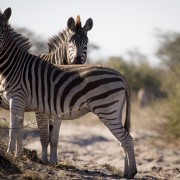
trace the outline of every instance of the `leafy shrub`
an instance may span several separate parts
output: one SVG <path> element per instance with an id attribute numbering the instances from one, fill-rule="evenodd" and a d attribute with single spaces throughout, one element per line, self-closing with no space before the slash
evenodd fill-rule
<path id="1" fill-rule="evenodd" d="M 166 72 L 162 80 L 164 88 L 168 93 L 168 98 L 167 102 L 168 110 L 166 113 L 166 117 L 168 120 L 168 124 L 167 129 L 171 134 L 177 136 L 175 137 L 180 137 L 180 79 L 179 81 L 180 73 L 180 34 L 178 33 L 166 33 L 160 35 L 160 44 L 159 48 L 157 52 L 157 55 L 166 69 Z"/>
<path id="2" fill-rule="evenodd" d="M 160 88 L 161 82 L 160 80 L 161 72 L 159 68 L 151 67 L 148 63 L 147 61 L 142 61 L 138 63 L 130 61 L 126 61 L 119 57 L 110 57 L 107 63 L 108 66 L 112 67 L 120 72 L 126 77 L 128 81 L 132 92 L 137 93 L 140 88 L 145 87 L 149 87 Z"/>

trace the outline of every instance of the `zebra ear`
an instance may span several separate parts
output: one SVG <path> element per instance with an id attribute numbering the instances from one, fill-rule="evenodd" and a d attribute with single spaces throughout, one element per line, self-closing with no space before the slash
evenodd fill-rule
<path id="1" fill-rule="evenodd" d="M 89 18 L 86 22 L 83 28 L 86 32 L 87 31 L 91 30 L 93 26 L 93 22 L 92 18 Z"/>
<path id="2" fill-rule="evenodd" d="M 75 32 L 76 28 L 75 24 L 75 20 L 71 17 L 70 17 L 67 22 L 67 27 L 74 32 Z"/>
<path id="3" fill-rule="evenodd" d="M 8 21 L 11 15 L 11 11 L 12 12 L 10 7 L 6 9 L 3 14 L 3 19 L 6 21 Z"/>

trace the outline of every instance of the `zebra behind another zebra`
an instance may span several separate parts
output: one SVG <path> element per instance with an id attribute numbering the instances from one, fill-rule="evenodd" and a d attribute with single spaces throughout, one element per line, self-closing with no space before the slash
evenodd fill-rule
<path id="1" fill-rule="evenodd" d="M 8 7 L 0 17 L 0 82 L 4 92 L 3 95 L 6 100 L 10 102 L 10 139 L 8 147 L 8 152 L 12 152 L 16 149 L 16 154 L 19 155 L 22 153 L 22 125 L 25 109 L 26 109 L 50 116 L 59 117 L 63 120 L 70 119 L 74 119 L 82 116 L 89 112 L 95 113 L 122 145 L 125 155 L 124 177 L 133 178 L 137 172 L 133 143 L 133 139 L 129 133 L 130 127 L 130 94 L 127 82 L 121 74 L 113 69 L 100 66 L 75 65 L 71 66 L 59 66 L 59 68 L 50 63 L 49 63 L 38 57 L 28 53 L 29 42 L 20 35 L 15 32 L 8 23 L 8 21 L 11 15 L 11 9 Z M 126 116 L 124 126 L 122 122 L 122 112 L 125 102 L 126 99 Z M 45 133 L 48 132 L 48 127 L 42 127 Z"/>
<path id="2" fill-rule="evenodd" d="M 92 29 L 93 25 L 93 21 L 90 17 L 85 24 L 83 28 L 81 24 L 80 16 L 78 15 L 76 19 L 76 23 L 75 21 L 72 17 L 68 19 L 67 24 L 67 29 L 62 32 L 59 33 L 53 37 L 49 39 L 48 45 L 49 47 L 49 53 L 40 55 L 40 57 L 49 62 L 50 62 L 54 64 L 62 64 L 66 65 L 71 64 L 84 64 L 86 61 L 87 51 L 87 47 L 88 41 L 87 32 Z"/>
<path id="3" fill-rule="evenodd" d="M 93 26 L 93 21 L 90 17 L 86 22 L 85 24 L 82 28 L 81 23 L 80 16 L 77 16 L 76 21 L 71 17 L 68 19 L 67 24 L 67 28 L 63 32 L 59 32 L 58 34 L 53 37 L 49 39 L 48 45 L 49 49 L 49 53 L 40 55 L 41 58 L 47 61 L 58 65 L 69 64 L 82 64 L 86 62 L 87 50 L 88 37 L 87 36 L 87 31 L 91 30 Z M 42 114 L 36 113 L 36 118 L 38 126 L 40 130 L 40 139 L 42 147 L 42 155 L 41 159 L 43 163 L 47 163 L 48 162 L 47 149 L 50 142 L 50 163 L 53 164 L 58 162 L 57 153 L 57 148 L 59 136 L 59 131 L 61 123 L 60 117 L 56 117 L 56 121 L 53 120 L 52 117 L 47 116 Z M 48 123 L 50 131 L 49 132 L 49 136 L 45 135 L 43 131 L 41 131 L 42 126 L 47 126 L 45 122 Z M 2 100 L 1 101 L 1 107 L 7 109 L 9 109 L 8 104 Z M 47 145 L 47 138 L 49 138 L 49 142 Z M 47 119 L 50 121 L 46 121 L 43 119 Z M 41 122 L 44 122 L 43 125 L 42 124 Z"/>
<path id="4" fill-rule="evenodd" d="M 80 17 L 81 16 L 77 16 L 76 21 L 75 23 L 75 21 L 72 17 L 68 19 L 67 23 L 67 27 L 65 31 L 59 33 L 52 38 L 50 38 L 48 43 L 49 49 L 49 54 L 44 54 L 40 55 L 40 57 L 47 61 L 57 65 L 82 64 L 86 62 L 87 52 L 87 47 L 88 41 L 87 32 L 92 29 L 93 25 L 93 21 L 90 17 L 86 22 L 85 24 L 82 28 Z M 53 164 L 58 162 L 57 153 L 57 149 L 59 137 L 59 132 L 61 124 L 61 118 L 57 116 L 57 117 L 52 120 L 52 117 L 50 117 L 44 114 L 38 113 L 36 113 L 36 118 L 38 126 L 40 130 L 40 139 L 42 147 L 42 155 L 41 159 L 43 163 L 47 163 L 48 162 L 47 153 L 48 144 L 50 143 L 50 163 Z M 48 132 L 44 133 L 43 128 L 44 125 L 45 127 L 49 126 L 49 132 Z M 49 137 L 49 141 L 47 143 L 47 133 L 48 133 Z"/>

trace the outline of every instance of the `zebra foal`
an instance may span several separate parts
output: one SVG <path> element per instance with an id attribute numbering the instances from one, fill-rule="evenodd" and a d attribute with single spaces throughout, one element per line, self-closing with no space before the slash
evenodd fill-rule
<path id="1" fill-rule="evenodd" d="M 79 118 L 89 112 L 96 114 L 99 118 L 117 139 L 121 144 L 125 154 L 124 165 L 124 177 L 133 178 L 137 172 L 133 143 L 133 139 L 129 133 L 130 129 L 130 94 L 127 82 L 121 74 L 113 69 L 100 66 L 74 65 L 57 67 L 52 64 L 45 61 L 41 58 L 28 53 L 30 43 L 20 35 L 15 32 L 8 23 L 8 21 L 11 15 L 11 9 L 8 7 L 0 17 L 0 82 L 3 89 L 3 96 L 10 104 L 10 138 L 8 148 L 8 152 L 12 152 L 16 149 L 16 154 L 20 155 L 22 151 L 22 125 L 25 109 L 49 116 L 58 117 L 62 120 Z M 126 116 L 124 126 L 122 122 L 122 112 L 125 102 L 126 99 Z M 48 131 L 48 126 L 44 126 L 44 131 Z M 44 120 L 46 125 L 47 118 L 45 118 Z"/>

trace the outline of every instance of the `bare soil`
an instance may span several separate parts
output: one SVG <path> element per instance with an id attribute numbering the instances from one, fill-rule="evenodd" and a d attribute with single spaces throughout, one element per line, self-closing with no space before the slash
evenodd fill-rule
<path id="1" fill-rule="evenodd" d="M 39 137 L 39 133 L 36 127 L 30 127 L 30 125 L 24 129 L 24 133 L 23 137 L 24 147 L 35 151 L 29 153 L 39 157 L 34 159 L 30 156 L 25 156 L 20 159 L 15 159 L 14 161 L 19 169 L 19 172 L 8 173 L 8 170 L 6 171 L 0 166 L 0 179 L 78 179 L 123 179 L 122 174 L 124 162 L 123 159 L 123 152 L 121 146 L 105 126 L 92 114 L 88 114 L 88 115 L 76 121 L 63 122 L 61 128 L 58 149 L 59 164 L 56 166 L 45 165 L 41 164 L 39 160 L 41 149 Z M 139 179 L 150 180 L 158 179 L 176 180 L 180 179 L 180 144 L 179 140 L 170 138 L 163 130 L 164 119 L 162 117 L 156 110 L 151 108 L 142 110 L 135 106 L 134 108 L 132 117 L 133 121 L 131 133 L 134 139 L 136 159 L 137 160 L 138 172 L 134 179 L 139 180 Z M 0 147 L 0 154 L 1 156 L 4 152 Z M 26 117 L 28 124 L 31 116 Z M 4 131 L 3 137 L 8 131 Z M 0 164 L 2 162 L 0 157 Z M 4 140 L 9 138 L 3 138 Z"/>

